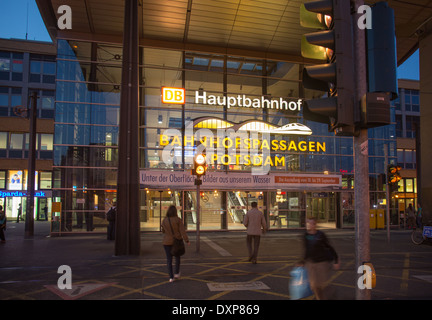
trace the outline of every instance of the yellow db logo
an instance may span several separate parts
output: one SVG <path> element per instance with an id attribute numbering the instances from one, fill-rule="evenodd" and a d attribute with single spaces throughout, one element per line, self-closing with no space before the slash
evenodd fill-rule
<path id="1" fill-rule="evenodd" d="M 182 88 L 162 87 L 162 103 L 177 104 L 185 104 L 185 90 L 186 89 Z"/>

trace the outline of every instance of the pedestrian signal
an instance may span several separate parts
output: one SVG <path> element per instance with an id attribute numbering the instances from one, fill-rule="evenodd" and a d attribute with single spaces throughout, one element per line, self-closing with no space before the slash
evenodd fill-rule
<path id="1" fill-rule="evenodd" d="M 206 173 L 207 168 L 206 163 L 206 159 L 205 155 L 201 154 L 197 154 L 194 158 L 194 166 L 192 170 L 192 175 L 196 175 L 198 179 L 199 178 Z"/>

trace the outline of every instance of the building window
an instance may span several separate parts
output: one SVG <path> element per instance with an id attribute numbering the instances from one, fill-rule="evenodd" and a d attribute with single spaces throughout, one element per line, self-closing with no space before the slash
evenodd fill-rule
<path id="1" fill-rule="evenodd" d="M 398 166 L 399 166 L 406 169 L 416 169 L 416 150 L 408 149 L 397 149 Z"/>
<path id="2" fill-rule="evenodd" d="M 405 111 L 420 112 L 420 106 L 419 91 L 417 90 L 411 90 L 405 89 Z"/>
<path id="3" fill-rule="evenodd" d="M 406 138 L 415 138 L 416 136 L 416 131 L 419 127 L 420 123 L 420 117 L 418 116 L 406 116 Z"/>
<path id="4" fill-rule="evenodd" d="M 10 115 L 15 116 L 14 112 L 13 111 L 13 108 L 17 106 L 21 106 L 22 104 L 22 88 L 16 87 L 0 87 L 0 116 L 5 116 L 5 117 L 9 116 L 9 108 L 10 109 L 12 109 L 10 113 Z"/>
<path id="5" fill-rule="evenodd" d="M 0 189 L 5 189 L 6 187 L 6 171 L 0 171 Z"/>
<path id="6" fill-rule="evenodd" d="M 51 56 L 35 54 L 30 54 L 30 71 L 29 82 L 34 82 L 41 83 L 39 82 L 50 84 L 55 84 L 55 79 L 56 69 L 55 56 Z"/>
<path id="7" fill-rule="evenodd" d="M 402 119 L 402 115 L 396 115 L 396 137 L 401 138 L 403 137 L 403 128 Z"/>
<path id="8" fill-rule="evenodd" d="M 52 187 L 52 172 L 39 172 L 40 180 L 40 189 L 51 189 Z"/>
<path id="9" fill-rule="evenodd" d="M 0 80 L 13 81 L 23 81 L 23 57 L 24 57 L 23 53 L 8 52 L 0 51 Z"/>

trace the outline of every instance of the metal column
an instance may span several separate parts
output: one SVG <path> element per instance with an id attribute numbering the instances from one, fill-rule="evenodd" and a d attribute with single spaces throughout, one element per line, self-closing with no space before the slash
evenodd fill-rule
<path id="1" fill-rule="evenodd" d="M 370 262 L 370 240 L 369 217 L 369 206 L 370 202 L 369 195 L 369 179 L 368 156 L 368 152 L 362 152 L 362 147 L 368 143 L 368 133 L 367 129 L 360 129 L 360 134 L 354 137 L 354 150 L 355 156 L 354 161 L 355 173 L 354 180 L 355 186 L 354 190 L 355 202 L 355 225 L 356 259 L 356 269 L 365 262 Z M 355 81 L 356 85 L 355 100 L 355 106 L 359 108 L 362 97 L 367 93 L 367 69 L 365 49 L 366 44 L 365 31 L 358 28 L 357 23 L 359 15 L 354 13 L 353 27 L 354 41 Z M 362 290 L 356 287 L 356 300 L 369 300 L 371 297 L 371 290 L 367 289 Z M 354 0 L 354 12 L 358 12 L 358 7 L 364 4 L 364 0 Z"/>
<path id="2" fill-rule="evenodd" d="M 28 178 L 27 197 L 26 206 L 25 229 L 25 238 L 33 238 L 34 234 L 34 201 L 35 179 L 36 137 L 37 104 L 37 100 L 38 96 L 36 91 L 34 91 L 31 96 L 30 119 L 29 131 L 30 139 L 29 143 L 28 160 Z"/>
<path id="3" fill-rule="evenodd" d="M 138 126 L 139 84 L 138 80 L 139 70 L 139 43 L 138 20 L 138 0 L 125 0 L 124 17 L 123 54 L 120 111 L 119 142 L 118 181 L 117 198 L 117 205 L 118 211 L 116 221 L 115 255 L 140 255 L 140 232 L 139 209 L 139 176 L 138 153 Z"/>

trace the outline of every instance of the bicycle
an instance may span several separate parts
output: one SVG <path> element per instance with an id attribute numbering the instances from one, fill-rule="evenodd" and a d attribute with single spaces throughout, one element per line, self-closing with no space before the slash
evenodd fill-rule
<path id="1" fill-rule="evenodd" d="M 426 239 L 432 239 L 432 226 L 423 226 L 423 228 L 417 228 L 412 231 L 411 235 L 411 239 L 414 244 L 419 245 L 423 243 Z"/>

